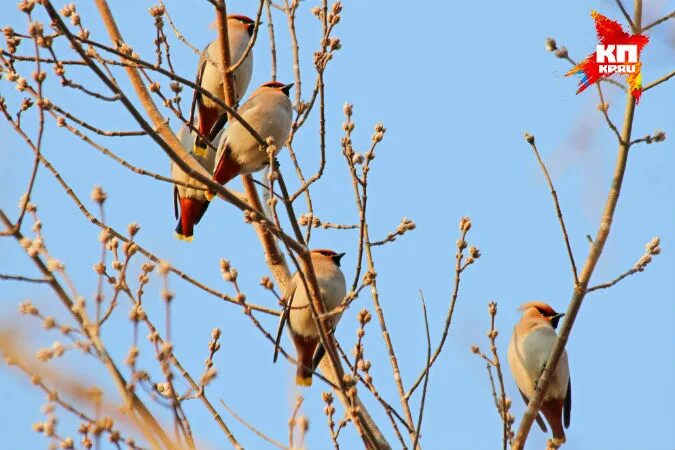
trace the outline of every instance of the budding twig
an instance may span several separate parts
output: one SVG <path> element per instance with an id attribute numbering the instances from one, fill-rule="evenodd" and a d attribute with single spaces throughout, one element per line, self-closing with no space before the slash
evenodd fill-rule
<path id="1" fill-rule="evenodd" d="M 525 138 L 532 148 L 549 187 L 551 195 L 553 199 L 557 217 L 561 228 L 572 270 L 575 286 L 579 284 L 579 280 L 575 261 L 564 220 L 557 194 L 547 169 L 537 149 L 534 136 L 526 133 Z"/>

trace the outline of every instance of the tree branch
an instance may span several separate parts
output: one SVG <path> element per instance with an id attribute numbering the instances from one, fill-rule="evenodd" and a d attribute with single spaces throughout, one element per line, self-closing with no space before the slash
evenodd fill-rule
<path id="1" fill-rule="evenodd" d="M 555 370 L 565 348 L 578 313 L 584 300 L 589 281 L 598 262 L 608 238 L 621 190 L 625 173 L 636 103 L 632 95 L 628 92 L 627 96 L 620 144 L 614 174 L 595 241 L 591 246 L 579 280 L 579 284 L 575 288 L 557 337 L 546 364 L 545 368 L 536 384 L 535 394 L 531 398 L 515 437 L 512 450 L 522 450 L 532 425 L 541 407 L 546 392 L 550 383 L 552 374 Z M 641 22 L 642 4 L 640 0 L 635 1 L 635 24 L 639 31 Z"/>
<path id="2" fill-rule="evenodd" d="M 525 138 L 532 148 L 549 187 L 551 195 L 553 199 L 557 217 L 562 231 L 573 275 L 575 287 L 579 282 L 576 265 L 563 216 L 557 194 L 547 169 L 537 149 L 535 141 L 535 137 L 527 133 L 526 132 Z"/>

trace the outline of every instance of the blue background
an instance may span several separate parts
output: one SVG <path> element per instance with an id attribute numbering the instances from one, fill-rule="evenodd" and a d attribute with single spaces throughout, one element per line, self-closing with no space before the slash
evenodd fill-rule
<path id="1" fill-rule="evenodd" d="M 451 292 L 458 220 L 466 214 L 474 221 L 468 240 L 482 251 L 483 257 L 464 273 L 453 324 L 443 353 L 431 375 L 421 442 L 425 448 L 495 449 L 501 447 L 501 423 L 494 407 L 483 362 L 469 351 L 473 343 L 487 351 L 488 301 L 498 301 L 499 352 L 505 362 L 510 331 L 519 318 L 518 305 L 534 299 L 547 300 L 556 310 L 565 310 L 572 293 L 571 271 L 548 189 L 522 132 L 534 133 L 558 192 L 579 267 L 588 251 L 587 233 L 595 237 L 618 147 L 598 110 L 595 88 L 575 96 L 577 80 L 563 76 L 570 66 L 544 50 L 544 39 L 551 35 L 579 61 L 595 49 L 591 7 L 614 19 L 622 18 L 613 1 L 567 2 L 553 7 L 546 2 L 370 2 L 346 2 L 336 33 L 343 43 L 326 71 L 327 167 L 325 178 L 312 189 L 316 213 L 323 221 L 357 223 L 350 181 L 340 150 L 342 104 L 354 102 L 355 150 L 367 151 L 374 123 L 383 122 L 387 130 L 370 173 L 369 216 L 371 238 L 382 239 L 406 216 L 414 220 L 418 229 L 387 246 L 374 249 L 381 301 L 407 387 L 423 368 L 426 348 L 418 291 L 422 289 L 427 300 L 433 344 L 439 340 Z M 633 266 L 652 236 L 661 235 L 663 253 L 644 271 L 611 288 L 587 296 L 567 347 L 573 381 L 573 411 L 566 449 L 672 449 L 675 445 L 673 393 L 675 387 L 674 256 L 675 216 L 673 205 L 675 154 L 672 139 L 660 144 L 633 147 L 612 232 L 591 284 L 609 280 Z M 187 245 L 172 238 L 174 224 L 170 185 L 135 175 L 48 121 L 43 152 L 93 213 L 96 209 L 88 194 L 94 185 L 102 185 L 109 195 L 105 213 L 112 227 L 122 231 L 130 221 L 142 224 L 137 242 L 209 285 L 232 294 L 232 288 L 219 277 L 218 259 L 226 256 L 239 271 L 241 287 L 251 302 L 274 307 L 276 301 L 257 284 L 267 271 L 257 237 L 235 208 L 217 201 L 199 225 L 195 242 Z M 293 384 L 294 367 L 285 362 L 271 364 L 272 348 L 236 306 L 223 302 L 172 276 L 169 285 L 174 292 L 172 333 L 177 356 L 196 378 L 201 374 L 212 327 L 222 328 L 222 348 L 214 360 L 220 374 L 206 392 L 246 448 L 269 448 L 219 406 L 220 398 L 263 432 L 286 442 L 289 416 L 299 391 L 306 399 L 301 412 L 310 418 L 308 448 L 329 448 L 320 383 L 300 392 Z M 80 293 L 92 302 L 97 279 L 91 268 L 99 259 L 98 229 L 86 220 L 43 167 L 34 193 L 50 253 L 64 262 Z M 0 377 L 3 449 L 44 448 L 45 440 L 30 429 L 31 423 L 43 420 L 39 408 L 44 398 L 22 375 L 3 364 Z M 39 331 L 39 323 L 16 312 L 18 302 L 29 297 L 44 313 L 61 314 L 58 302 L 46 287 L 1 281 L 0 310 L 3 326 L 22 326 L 26 345 L 32 352 L 61 336 Z M 32 154 L 4 122 L 0 124 L 0 206 L 14 217 L 32 165 Z M 120 104 L 94 103 L 81 93 L 50 86 L 45 96 L 105 129 L 137 129 Z M 673 80 L 645 93 L 635 112 L 634 138 L 662 129 L 673 135 Z M 153 61 L 153 20 L 147 13 L 150 2 L 110 2 L 124 37 L 143 56 Z M 188 39 L 200 48 L 214 38 L 212 8 L 205 2 L 169 1 L 168 10 Z M 645 84 L 673 70 L 674 21 L 649 31 L 651 41 L 642 55 Z M 401 410 L 378 324 L 374 321 L 366 328 L 365 349 L 374 381 L 388 401 Z M 167 157 L 147 138 L 109 139 L 93 136 L 133 164 L 168 175 Z M 315 80 L 311 61 L 320 41 L 320 23 L 308 12 L 317 2 L 305 1 L 297 12 L 305 100 Z M 347 251 L 343 266 L 349 280 L 353 275 L 358 232 L 316 229 L 311 246 Z M 116 360 L 123 360 L 132 339 L 126 298 L 102 334 Z M 111 402 L 119 400 L 101 366 L 71 351 L 57 364 L 72 375 L 109 389 Z M 318 113 L 316 109 L 297 137 L 295 147 L 307 175 L 318 167 Z M 226 440 L 202 406 L 194 400 L 185 407 L 202 445 L 225 448 Z M 15 241 L 0 238 L 0 273 L 35 274 L 35 270 Z M 294 81 L 285 16 L 274 10 L 280 81 Z M 366 290 L 343 317 L 337 335 L 346 350 L 355 344 L 356 315 L 363 306 L 375 313 Z M 252 88 L 270 79 L 267 27 L 262 27 L 256 47 Z M 161 284 L 155 273 L 145 293 L 145 308 L 163 330 Z M 198 57 L 177 43 L 171 49 L 177 71 L 191 79 Z M 92 5 L 80 1 L 80 13 L 93 38 L 109 42 Z M 625 102 L 622 91 L 607 85 L 604 90 L 612 119 L 620 125 Z M 645 2 L 644 24 L 673 10 L 673 2 Z M 363 398 L 395 447 L 397 443 L 379 406 L 361 389 Z M 525 410 L 509 373 L 504 378 L 517 420 Z M 85 71 L 68 68 L 70 77 L 104 92 L 105 88 Z M 12 5 L 1 20 L 21 31 L 27 22 Z M 257 2 L 230 1 L 229 11 L 255 16 Z M 344 449 L 362 445 L 351 426 L 340 437 Z M 59 433 L 74 436 L 77 424 L 62 411 Z M 527 448 L 543 448 L 547 436 L 534 426 Z M 157 377 L 149 346 L 143 342 L 141 363 Z M 0 91 L 15 106 L 21 98 L 10 83 L 3 82 Z M 284 151 L 279 158 L 287 180 L 295 188 L 290 160 Z M 276 318 L 260 315 L 266 329 L 276 330 Z M 138 257 L 129 274 L 134 283 L 140 261 Z M 25 41 L 19 53 L 31 53 L 32 47 Z M 297 201 L 296 212 L 305 213 L 304 200 Z M 24 62 L 23 72 L 27 77 L 34 68 Z M 419 396 L 410 403 L 416 416 Z M 168 412 L 159 408 L 161 418 L 169 422 Z M 117 78 L 127 88 L 122 71 Z"/>

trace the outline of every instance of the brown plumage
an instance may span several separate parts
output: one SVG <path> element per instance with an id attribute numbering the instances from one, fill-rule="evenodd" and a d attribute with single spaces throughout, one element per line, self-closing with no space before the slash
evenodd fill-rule
<path id="1" fill-rule="evenodd" d="M 563 314 L 556 313 L 550 305 L 542 302 L 529 302 L 518 308 L 524 312 L 520 321 L 515 327 L 508 350 L 508 359 L 511 371 L 525 402 L 528 403 L 535 391 L 535 383 L 538 379 L 549 356 L 557 336 L 554 330 Z M 564 429 L 569 427 L 571 408 L 571 384 L 567 354 L 564 351 L 552 376 L 542 405 L 541 411 L 551 427 L 554 439 L 561 443 L 566 441 Z M 542 431 L 547 432 L 543 419 L 538 415 L 536 419 Z"/>
<path id="2" fill-rule="evenodd" d="M 300 386 L 311 386 L 313 372 L 320 361 L 320 356 L 313 361 L 316 352 L 322 355 L 319 335 L 309 303 L 310 299 L 300 276 L 297 272 L 289 282 L 284 292 L 284 298 L 287 304 L 280 320 L 274 357 L 275 362 L 277 357 L 278 345 L 284 326 L 288 321 L 288 329 L 297 353 L 296 384 Z M 312 263 L 317 279 L 321 296 L 327 313 L 332 311 L 341 303 L 346 293 L 346 284 L 344 275 L 340 268 L 340 261 L 344 253 L 338 254 L 331 250 L 323 249 L 318 249 L 311 252 Z M 342 313 L 332 315 L 329 322 L 332 330 L 336 326 Z"/>
<path id="3" fill-rule="evenodd" d="M 224 85 L 222 78 L 222 73 L 219 67 L 221 49 L 220 42 L 217 38 L 207 46 L 200 56 L 197 72 L 197 84 L 220 100 L 225 101 Z M 232 65 L 236 64 L 243 55 L 250 41 L 255 24 L 253 20 L 243 15 L 229 15 L 227 19 L 229 47 Z M 194 102 L 196 103 L 199 114 L 197 128 L 202 136 L 208 138 L 211 134 L 216 123 L 225 113 L 224 109 L 205 95 L 195 92 Z M 235 101 L 238 102 L 244 95 L 250 82 L 253 66 L 253 54 L 251 50 L 247 55 L 243 62 L 233 73 Z M 198 153 L 206 147 L 202 140 L 197 140 Z M 223 126 L 227 119 L 226 114 L 222 122 Z"/>
<path id="4" fill-rule="evenodd" d="M 175 231 L 175 235 L 179 240 L 190 241 L 193 239 L 194 227 L 200 220 L 208 208 L 209 202 L 203 189 L 198 189 L 186 187 L 182 185 L 174 185 L 174 210 L 175 216 L 178 221 Z M 171 165 L 171 175 L 173 179 L 199 187 L 205 187 L 204 185 L 190 177 L 180 169 L 180 167 L 172 162 Z M 192 156 L 210 173 L 213 169 L 215 158 L 215 152 L 207 148 L 202 156 L 192 152 Z M 190 132 L 185 126 L 179 133 L 180 142 L 186 150 L 194 148 L 195 134 Z"/>
<path id="5" fill-rule="evenodd" d="M 313 369 L 316 369 L 313 365 L 313 356 L 319 344 L 320 340 L 318 337 L 307 337 L 297 334 L 290 333 L 297 353 L 298 364 L 296 370 L 296 384 L 300 386 L 311 386 L 312 382 Z"/>
<path id="6" fill-rule="evenodd" d="M 263 139 L 273 138 L 276 146 L 277 152 L 284 146 L 289 135 L 292 121 L 292 105 L 288 95 L 292 84 L 285 84 L 274 81 L 264 84 L 254 91 L 251 96 L 241 107 L 238 112 L 246 122 L 252 126 Z M 258 142 L 239 121 L 234 121 L 228 125 L 220 139 L 216 156 L 216 163 L 213 174 L 214 180 L 221 184 L 225 184 L 240 174 L 249 174 L 260 170 L 270 161 L 266 152 L 261 150 Z"/>

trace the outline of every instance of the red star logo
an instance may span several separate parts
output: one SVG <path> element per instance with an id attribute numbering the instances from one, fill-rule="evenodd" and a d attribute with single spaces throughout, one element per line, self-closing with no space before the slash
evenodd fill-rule
<path id="1" fill-rule="evenodd" d="M 594 52 L 568 72 L 565 76 L 576 75 L 581 75 L 577 94 L 604 78 L 617 74 L 625 75 L 632 95 L 638 103 L 642 92 L 642 84 L 640 54 L 645 46 L 649 41 L 648 37 L 640 34 L 634 35 L 625 32 L 618 22 L 611 20 L 593 10 L 591 14 L 595 21 L 596 31 L 598 38 L 599 44 Z"/>

